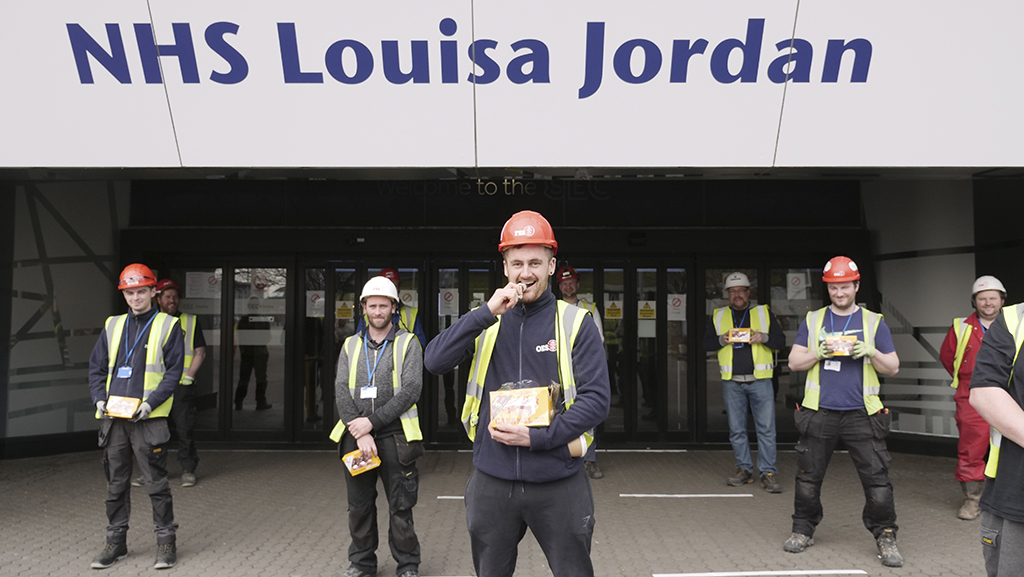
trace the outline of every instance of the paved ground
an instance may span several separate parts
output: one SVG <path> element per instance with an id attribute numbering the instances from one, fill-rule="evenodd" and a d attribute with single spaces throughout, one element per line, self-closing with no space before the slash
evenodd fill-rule
<path id="1" fill-rule="evenodd" d="M 899 544 L 907 565 L 902 569 L 883 568 L 878 561 L 873 540 L 860 521 L 863 497 L 848 455 L 837 453 L 824 485 L 825 518 L 816 535 L 816 545 L 798 556 L 781 550 L 790 531 L 795 453 L 779 454 L 780 477 L 785 481 L 783 495 L 768 495 L 755 484 L 736 489 L 725 486 L 724 479 L 731 471 L 731 452 L 700 451 L 681 453 L 600 453 L 605 478 L 593 482 L 598 511 L 593 553 L 598 575 L 628 577 L 683 574 L 864 575 L 979 577 L 984 575 L 976 522 L 959 521 L 954 516 L 963 496 L 952 477 L 953 459 L 894 454 L 893 477 L 900 525 Z M 198 486 L 186 489 L 173 485 L 178 532 L 179 565 L 163 575 L 329 577 L 346 569 L 347 531 L 342 466 L 333 452 L 250 452 L 202 451 Z M 129 534 L 129 557 L 103 573 L 87 568 L 103 544 L 105 490 L 99 452 L 0 462 L 0 576 L 152 575 L 155 550 L 145 489 L 134 489 L 135 527 Z M 420 460 L 421 486 L 415 517 L 423 553 L 422 576 L 473 576 L 462 500 L 440 498 L 460 496 L 472 468 L 469 453 L 431 452 Z M 517 576 L 550 576 L 540 549 L 529 535 L 521 545 Z M 637 498 L 626 494 L 745 495 L 741 497 Z M 384 550 L 378 575 L 394 575 L 395 564 Z M 382 526 L 382 542 L 386 544 L 386 526 Z"/>

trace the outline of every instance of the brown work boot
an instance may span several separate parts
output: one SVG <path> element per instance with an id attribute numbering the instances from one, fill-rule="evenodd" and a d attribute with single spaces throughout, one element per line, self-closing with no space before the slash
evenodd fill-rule
<path id="1" fill-rule="evenodd" d="M 959 519 L 966 520 L 974 520 L 978 518 L 981 512 L 979 504 L 984 487 L 984 481 L 974 481 L 970 482 L 960 482 L 965 497 L 965 501 L 959 510 L 957 515 Z"/>
<path id="2" fill-rule="evenodd" d="M 727 478 L 727 485 L 736 487 L 753 482 L 753 476 L 751 471 L 738 467 L 737 468 L 734 476 Z"/>

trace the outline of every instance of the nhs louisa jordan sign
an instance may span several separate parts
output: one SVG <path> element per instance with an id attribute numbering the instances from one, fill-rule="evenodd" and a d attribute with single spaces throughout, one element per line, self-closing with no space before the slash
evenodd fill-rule
<path id="1" fill-rule="evenodd" d="M 1024 128 L 1024 114 L 1013 100 L 1024 82 L 1011 72 L 1024 55 L 1010 23 L 1020 21 L 1024 8 L 1008 2 L 818 1 L 727 1 L 491 1 L 383 2 L 111 1 L 98 4 L 66 1 L 3 4 L 1 21 L 16 24 L 0 35 L 0 73 L 9 83 L 0 112 L 0 166 L 266 166 L 379 167 L 560 166 L 1024 166 L 1024 150 L 1006 145 L 1005 136 Z"/>

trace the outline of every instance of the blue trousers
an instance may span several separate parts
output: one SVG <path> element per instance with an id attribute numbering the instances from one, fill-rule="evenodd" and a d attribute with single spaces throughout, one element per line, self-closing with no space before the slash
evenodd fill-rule
<path id="1" fill-rule="evenodd" d="M 723 381 L 723 397 L 728 417 L 731 444 L 733 449 L 737 467 L 753 472 L 753 467 L 747 428 L 747 420 L 748 410 L 752 413 L 758 442 L 758 470 L 762 473 L 776 473 L 776 433 L 774 392 L 771 379 L 761 379 L 749 382 Z"/>

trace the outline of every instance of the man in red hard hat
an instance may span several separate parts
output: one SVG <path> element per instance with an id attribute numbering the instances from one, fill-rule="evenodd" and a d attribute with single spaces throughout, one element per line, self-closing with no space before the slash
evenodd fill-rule
<path id="1" fill-rule="evenodd" d="M 524 211 L 514 214 L 504 225 L 499 246 L 508 283 L 495 291 L 486 304 L 469 312 L 427 344 L 425 365 L 433 374 L 443 374 L 472 357 L 462 422 L 474 444 L 474 472 L 465 490 L 466 513 L 476 575 L 491 577 L 512 577 L 519 543 L 528 526 L 543 549 L 554 577 L 592 577 L 594 573 L 590 552 L 595 521 L 591 484 L 583 465 L 583 455 L 592 440 L 591 430 L 608 417 L 610 397 L 606 358 L 600 332 L 586 310 L 555 299 L 547 280 L 555 272 L 557 244 L 549 222 L 536 212 Z M 557 382 L 561 387 L 565 410 L 555 415 L 549 426 L 531 427 L 491 423 L 490 394 L 506 383 L 543 387 Z"/>
<path id="2" fill-rule="evenodd" d="M 176 564 L 176 532 L 171 495 L 166 469 L 166 444 L 170 437 L 167 420 L 173 401 L 173 395 L 182 375 L 184 351 L 182 331 L 178 327 L 178 319 L 158 311 L 153 305 L 156 278 L 148 266 L 132 263 L 121 272 L 119 286 L 129 307 L 128 314 L 109 317 L 90 357 L 89 378 L 91 397 L 100 420 L 99 443 L 104 449 L 103 463 L 107 486 L 106 510 L 109 522 L 106 533 L 106 546 L 92 561 L 91 568 L 106 569 L 128 554 L 126 543 L 130 511 L 130 480 L 134 459 L 139 462 L 151 501 L 157 542 L 156 569 L 170 568 Z"/>
<path id="3" fill-rule="evenodd" d="M 971 520 L 978 518 L 981 513 L 979 505 L 985 482 L 985 457 L 989 444 L 989 425 L 970 404 L 970 384 L 977 354 L 980 349 L 983 337 L 999 314 L 1005 302 L 1006 290 L 996 277 L 986 275 L 979 277 L 973 284 L 971 302 L 976 312 L 965 318 L 955 318 L 940 350 L 940 361 L 953 378 L 951 385 L 956 389 L 954 400 L 956 405 L 955 418 L 959 432 L 957 464 L 954 477 L 960 482 L 965 499 L 957 514 L 960 519 Z"/>
<path id="4" fill-rule="evenodd" d="M 863 519 L 866 528 L 873 534 L 882 564 L 891 567 L 901 567 L 904 561 L 896 546 L 896 515 L 892 487 L 888 473 L 891 462 L 884 440 L 890 430 L 891 416 L 879 399 L 879 373 L 892 376 L 899 371 L 899 362 L 889 330 L 881 315 L 859 307 L 855 302 L 861 276 L 857 265 L 848 257 L 838 256 L 828 261 L 822 274 L 832 305 L 809 313 L 800 327 L 789 357 L 790 371 L 807 371 L 804 397 L 794 414 L 800 437 L 797 445 L 798 461 L 792 534 L 783 546 L 785 551 L 798 554 L 814 543 L 813 535 L 823 516 L 820 493 L 826 470 L 838 441 L 843 441 L 859 474 L 866 498 Z"/>

